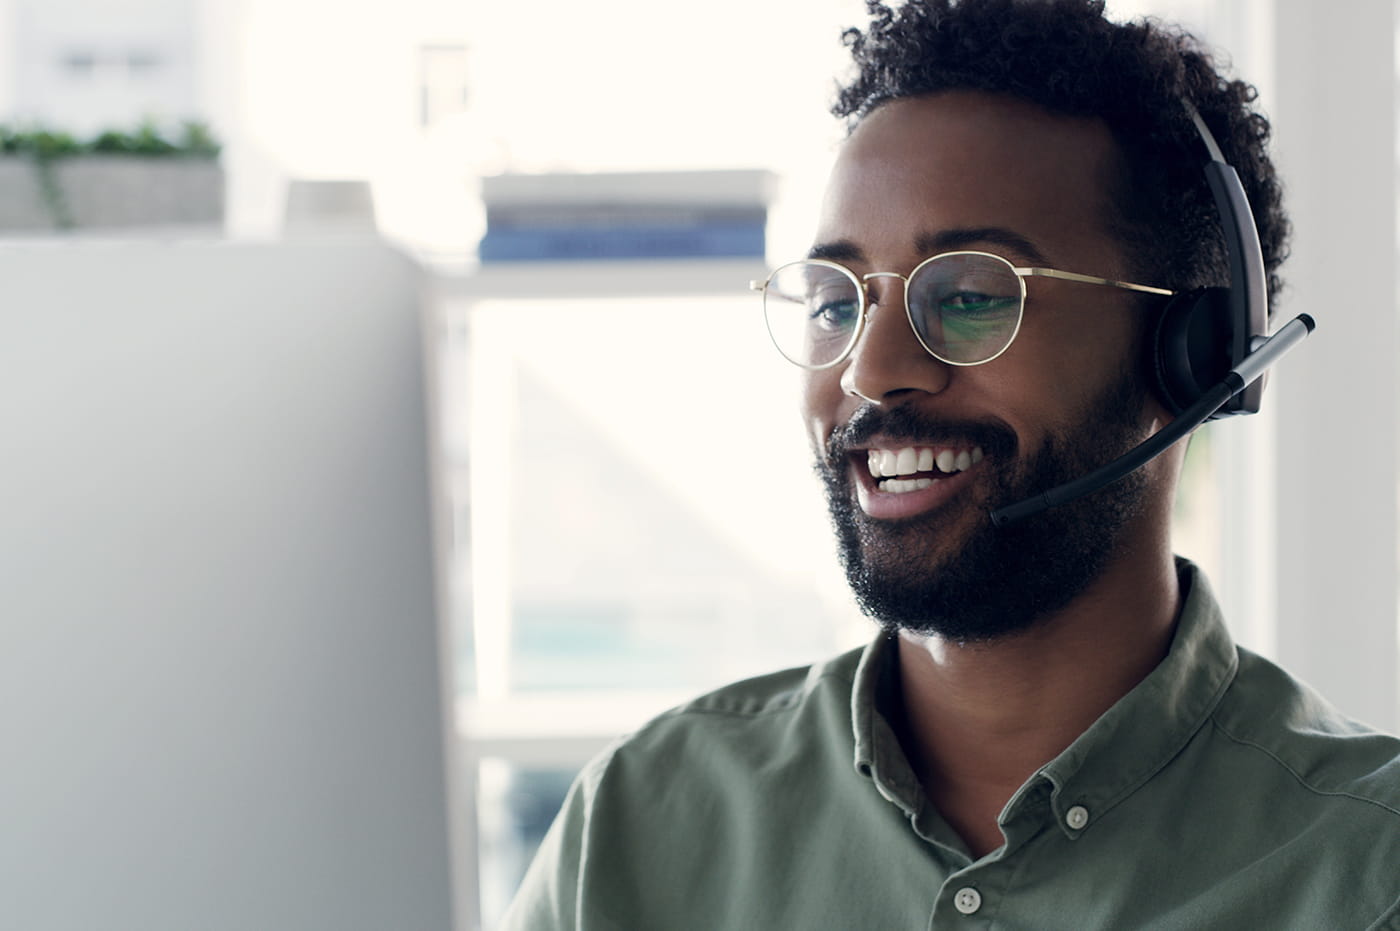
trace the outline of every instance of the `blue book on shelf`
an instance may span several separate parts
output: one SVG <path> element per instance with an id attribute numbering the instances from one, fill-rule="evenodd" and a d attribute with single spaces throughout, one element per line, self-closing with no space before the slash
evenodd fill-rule
<path id="1" fill-rule="evenodd" d="M 495 229 L 489 227 L 479 246 L 480 260 L 486 262 L 618 259 L 645 259 L 751 257 L 762 258 L 765 253 L 765 231 L 762 223 L 745 224 L 568 226 Z"/>

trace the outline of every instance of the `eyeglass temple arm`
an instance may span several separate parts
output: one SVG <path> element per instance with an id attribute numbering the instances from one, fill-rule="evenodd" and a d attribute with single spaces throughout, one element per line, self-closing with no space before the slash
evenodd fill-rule
<path id="1" fill-rule="evenodd" d="M 1042 276 L 1077 282 L 1115 287 L 1129 290 L 1163 296 L 1171 296 L 1175 293 L 1170 290 L 1126 282 L 1046 268 L 1030 267 L 1026 268 L 1013 268 L 1014 272 L 1021 276 Z"/>

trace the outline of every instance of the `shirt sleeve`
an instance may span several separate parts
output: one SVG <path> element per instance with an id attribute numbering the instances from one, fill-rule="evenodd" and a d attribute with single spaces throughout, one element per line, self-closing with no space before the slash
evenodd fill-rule
<path id="1" fill-rule="evenodd" d="M 548 830 L 497 931 L 574 931 L 579 927 L 578 916 L 579 882 L 588 815 L 587 791 L 584 785 L 584 776 L 580 775 L 571 787 L 560 811 Z"/>
<path id="2" fill-rule="evenodd" d="M 610 861 L 609 838 L 614 833 L 607 817 L 599 814 L 600 802 L 615 756 L 627 738 L 622 738 L 583 767 L 568 792 L 559 813 L 555 817 L 499 926 L 488 931 L 620 931 L 624 927 L 608 904 L 608 889 L 597 889 L 600 865 Z M 602 869 L 603 887 L 611 886 L 606 865 Z"/>

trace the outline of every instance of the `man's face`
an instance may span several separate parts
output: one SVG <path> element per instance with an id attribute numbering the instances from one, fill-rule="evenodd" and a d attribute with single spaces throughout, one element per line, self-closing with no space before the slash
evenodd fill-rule
<path id="1" fill-rule="evenodd" d="M 1070 601 L 1101 573 L 1142 504 L 1147 480 L 1142 472 L 1093 495 L 1003 529 L 992 527 L 987 512 L 1076 477 L 1121 453 L 1151 432 L 1158 407 L 1146 402 L 1136 365 L 1138 304 L 1117 289 L 1031 277 L 1021 330 L 1007 352 L 982 366 L 954 367 L 931 357 L 918 342 L 905 315 L 903 285 L 897 278 L 871 278 L 866 329 L 848 359 L 834 368 L 807 374 L 803 409 L 854 590 L 866 611 L 886 625 L 962 640 L 988 640 L 1023 629 Z M 1042 266 L 1118 280 L 1130 278 L 1121 249 L 1107 231 L 1107 193 L 1117 151 L 1109 131 L 1099 122 L 1061 117 L 1019 101 L 972 91 L 888 102 L 866 117 L 845 144 L 829 183 L 813 254 L 841 262 L 858 274 L 893 271 L 904 275 L 933 253 L 957 250 L 991 251 L 1018 266 Z"/>

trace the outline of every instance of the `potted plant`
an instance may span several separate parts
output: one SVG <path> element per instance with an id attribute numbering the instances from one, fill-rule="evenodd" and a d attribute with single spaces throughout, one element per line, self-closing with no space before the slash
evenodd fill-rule
<path id="1" fill-rule="evenodd" d="M 138 226 L 217 226 L 223 218 L 223 174 L 218 162 L 220 146 L 204 123 L 188 121 L 169 134 L 153 121 L 146 121 L 131 131 L 107 130 L 83 141 L 66 132 L 38 126 L 21 129 L 0 125 L 0 230 L 45 230 L 110 229 Z"/>

